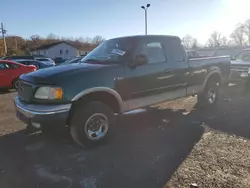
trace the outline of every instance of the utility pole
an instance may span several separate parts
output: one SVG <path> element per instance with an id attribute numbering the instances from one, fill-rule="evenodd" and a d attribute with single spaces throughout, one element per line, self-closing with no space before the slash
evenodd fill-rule
<path id="1" fill-rule="evenodd" d="M 4 54 L 6 57 L 7 53 L 7 49 L 5 37 L 6 32 L 7 32 L 4 28 L 3 23 L 1 23 L 1 28 L 0 28 L 2 35 L 4 46 Z"/>
<path id="2" fill-rule="evenodd" d="M 145 12 L 145 35 L 147 35 L 147 10 L 150 6 L 150 4 L 145 5 L 147 6 L 141 6 L 142 10 L 143 8 Z"/>
<path id="3" fill-rule="evenodd" d="M 17 37 L 15 37 L 15 45 L 17 51 L 18 49 Z"/>

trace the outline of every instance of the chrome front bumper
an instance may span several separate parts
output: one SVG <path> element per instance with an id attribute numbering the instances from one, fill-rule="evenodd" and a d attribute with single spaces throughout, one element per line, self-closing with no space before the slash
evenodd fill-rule
<path id="1" fill-rule="evenodd" d="M 46 125 L 52 125 L 50 126 L 57 125 L 55 126 L 60 125 L 64 126 L 67 124 L 67 120 L 69 115 L 70 107 L 71 109 L 71 104 L 53 105 L 48 105 L 32 104 L 28 104 L 21 102 L 18 96 L 15 98 L 15 102 L 17 117 L 26 124 L 30 124 L 37 128 L 41 128 L 41 126 Z"/>

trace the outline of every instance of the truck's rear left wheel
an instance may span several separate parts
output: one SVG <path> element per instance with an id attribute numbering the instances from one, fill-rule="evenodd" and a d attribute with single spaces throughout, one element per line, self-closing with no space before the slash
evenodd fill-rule
<path id="1" fill-rule="evenodd" d="M 219 91 L 220 82 L 215 80 L 216 79 L 213 79 L 209 80 L 203 92 L 199 95 L 198 96 L 198 104 L 203 107 L 211 107 L 215 105 L 218 99 Z"/>
<path id="2" fill-rule="evenodd" d="M 74 141 L 79 145 L 83 147 L 86 146 L 94 146 L 100 144 L 106 140 L 109 136 L 111 132 L 114 125 L 114 113 L 106 104 L 99 102 L 90 102 L 88 103 L 78 107 L 75 111 L 72 118 L 70 125 L 70 129 L 71 135 Z"/>

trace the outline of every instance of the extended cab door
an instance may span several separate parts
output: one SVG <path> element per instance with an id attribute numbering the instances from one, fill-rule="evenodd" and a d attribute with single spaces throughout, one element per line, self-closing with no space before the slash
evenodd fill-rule
<path id="1" fill-rule="evenodd" d="M 182 62 L 181 65 L 173 64 L 174 63 L 171 59 L 171 62 L 166 55 L 167 50 L 165 46 L 166 44 L 163 37 L 157 38 L 147 38 L 143 39 L 136 52 L 134 56 L 142 54 L 147 56 L 148 63 L 134 67 L 129 66 L 125 67 L 125 77 L 126 95 L 125 100 L 129 100 L 129 108 L 134 109 L 154 104 L 175 98 L 182 97 L 186 95 L 186 88 L 183 82 L 184 78 L 180 77 L 181 71 L 177 71 L 177 68 L 181 67 L 185 68 L 185 72 L 189 66 L 186 63 Z"/>
<path id="2" fill-rule="evenodd" d="M 129 88 L 127 98 L 132 99 L 150 96 L 164 91 L 165 84 L 162 77 L 168 75 L 164 71 L 166 67 L 166 58 L 163 46 L 161 42 L 156 40 L 146 40 L 141 42 L 136 51 L 135 56 L 142 54 L 147 56 L 148 63 L 143 65 L 139 65 L 135 67 L 126 67 L 126 83 Z"/>
<path id="3" fill-rule="evenodd" d="M 186 95 L 186 90 L 188 85 L 190 74 L 190 67 L 188 62 L 188 58 L 185 51 L 180 39 L 172 37 L 173 38 L 166 38 L 165 43 L 164 41 L 165 49 L 165 53 L 167 54 L 169 71 L 172 72 L 171 86 L 171 90 L 176 92 L 177 95 L 183 95 L 177 97 L 182 97 Z"/>

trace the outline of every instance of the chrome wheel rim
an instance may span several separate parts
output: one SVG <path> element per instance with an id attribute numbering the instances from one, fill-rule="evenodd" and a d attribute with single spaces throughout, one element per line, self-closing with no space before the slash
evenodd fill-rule
<path id="1" fill-rule="evenodd" d="M 211 105 L 212 104 L 215 102 L 216 98 L 216 93 L 215 89 L 211 88 L 210 88 L 207 95 L 208 99 L 208 101 Z"/>
<path id="2" fill-rule="evenodd" d="M 87 135 L 88 139 L 93 140 L 99 140 L 104 137 L 107 133 L 109 128 L 109 124 L 108 119 L 105 114 L 97 113 L 89 117 L 86 122 L 84 128 L 85 134 Z"/>

